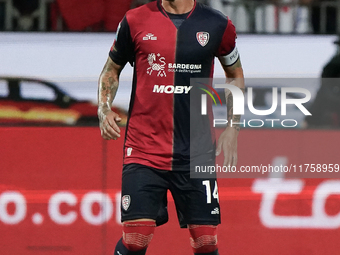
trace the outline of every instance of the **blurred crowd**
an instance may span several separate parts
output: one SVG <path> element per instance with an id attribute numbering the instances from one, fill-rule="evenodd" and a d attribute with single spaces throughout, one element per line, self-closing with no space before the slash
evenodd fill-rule
<path id="1" fill-rule="evenodd" d="M 35 31 L 39 30 L 50 31 L 92 31 L 96 32 L 115 31 L 118 24 L 128 9 L 135 8 L 146 3 L 155 0 L 0 0 L 0 30 L 21 31 Z M 218 9 L 233 20 L 236 27 L 239 32 L 252 33 L 313 33 L 334 34 L 339 33 L 340 6 L 339 1 L 335 0 L 233 0 L 197 0 Z"/>
<path id="2" fill-rule="evenodd" d="M 335 0 L 301 0 L 302 3 L 307 5 L 311 5 L 311 23 L 314 33 L 319 33 L 321 32 L 320 21 L 322 17 L 321 13 L 323 8 L 324 8 L 325 20 L 325 27 L 326 33 L 333 34 L 337 33 L 336 28 L 336 24 L 339 24 L 339 20 L 340 16 L 340 2 Z M 328 2 L 332 3 L 328 6 L 323 7 L 322 4 L 324 4 Z"/>

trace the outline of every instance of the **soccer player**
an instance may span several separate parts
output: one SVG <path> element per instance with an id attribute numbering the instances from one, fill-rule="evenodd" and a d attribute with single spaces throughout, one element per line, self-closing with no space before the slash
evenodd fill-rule
<path id="1" fill-rule="evenodd" d="M 191 0 L 158 0 L 127 12 L 119 26 L 116 37 L 99 80 L 98 98 L 99 102 L 98 113 L 102 138 L 109 140 L 117 140 L 122 135 L 117 124 L 121 119 L 118 114 L 110 109 L 118 88 L 120 73 L 128 61 L 134 68 L 133 85 L 125 137 L 122 182 L 122 208 L 123 235 L 116 246 L 114 255 L 134 255 L 145 254 L 154 232 L 155 227 L 168 221 L 167 208 L 167 191 L 170 190 L 175 202 L 180 227 L 188 227 L 191 236 L 190 241 L 194 254 L 218 255 L 216 228 L 220 221 L 220 213 L 216 178 L 204 179 L 190 178 L 190 160 L 205 160 L 220 154 L 223 149 L 224 165 L 237 165 L 237 141 L 240 116 L 233 115 L 232 106 L 232 94 L 226 92 L 229 121 L 234 121 L 233 125 L 228 124 L 216 143 L 211 133 L 198 133 L 204 141 L 212 140 L 206 147 L 203 143 L 195 147 L 191 146 L 190 127 L 190 94 L 199 90 L 189 83 L 192 78 L 211 78 L 213 73 L 214 58 L 218 57 L 224 69 L 228 80 L 244 91 L 243 72 L 238 52 L 235 44 L 236 36 L 235 28 L 230 20 L 216 10 Z"/>

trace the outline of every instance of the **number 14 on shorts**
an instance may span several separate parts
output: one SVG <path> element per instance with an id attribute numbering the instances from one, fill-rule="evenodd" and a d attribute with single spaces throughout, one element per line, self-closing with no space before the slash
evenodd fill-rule
<path id="1" fill-rule="evenodd" d="M 217 199 L 218 203 L 219 203 L 218 189 L 217 182 L 216 180 L 214 184 L 213 192 L 210 191 L 212 190 L 211 187 L 210 182 L 209 180 L 205 180 L 203 181 L 202 182 L 202 183 L 206 188 L 207 204 L 210 204 L 212 199 L 213 197 L 213 199 Z"/>

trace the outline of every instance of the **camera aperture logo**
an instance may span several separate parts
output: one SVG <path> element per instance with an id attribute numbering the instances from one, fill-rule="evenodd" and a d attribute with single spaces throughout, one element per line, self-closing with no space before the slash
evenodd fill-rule
<path id="1" fill-rule="evenodd" d="M 233 115 L 245 115 L 245 103 L 246 101 L 249 112 L 257 116 L 268 116 L 274 113 L 277 109 L 279 105 L 279 92 L 277 87 L 272 87 L 272 106 L 268 109 L 256 109 L 253 103 L 253 87 L 247 87 L 247 99 L 241 89 L 234 85 L 228 84 L 216 84 L 214 88 L 229 90 L 233 97 L 232 108 L 233 106 Z M 311 93 L 307 89 L 294 87 L 282 87 L 280 91 L 281 97 L 281 106 L 280 104 L 281 112 L 281 116 L 287 116 L 287 105 L 295 105 L 305 116 L 312 115 L 303 104 L 308 102 L 311 98 Z M 294 119 L 266 119 L 260 118 L 258 119 L 243 119 L 242 121 L 233 123 L 231 119 L 229 125 L 239 125 L 242 127 L 250 127 L 259 128 L 269 123 L 269 127 L 274 127 L 276 123 L 280 123 L 283 128 L 293 128 L 298 126 L 298 121 Z M 207 87 L 210 91 L 205 88 L 198 88 L 207 93 L 201 95 L 201 115 L 207 115 L 207 95 L 211 96 L 216 106 L 217 104 L 215 99 L 211 92 L 212 91 L 216 94 L 222 106 L 221 99 L 216 90 L 210 86 L 200 82 L 200 83 Z M 213 126 L 215 127 L 219 125 L 227 125 L 229 121 L 228 122 L 227 115 L 225 119 L 213 119 Z M 286 95 L 290 93 L 297 93 L 303 95 L 301 98 L 290 98 Z"/>
<path id="2" fill-rule="evenodd" d="M 201 82 L 197 82 L 200 84 L 206 87 L 207 88 L 203 88 L 199 87 L 199 89 L 203 91 L 207 94 L 202 94 L 201 101 L 202 99 L 201 108 L 201 114 L 203 115 L 207 115 L 207 95 L 208 94 L 211 97 L 215 105 L 217 106 L 217 103 L 213 95 L 210 91 L 212 91 L 217 97 L 222 107 L 222 101 L 217 91 L 211 86 Z"/>

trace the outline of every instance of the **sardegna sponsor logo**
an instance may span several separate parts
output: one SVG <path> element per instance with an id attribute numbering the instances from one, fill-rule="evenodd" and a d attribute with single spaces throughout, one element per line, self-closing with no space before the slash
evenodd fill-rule
<path id="1" fill-rule="evenodd" d="M 147 74 L 151 76 L 155 75 L 158 77 L 164 78 L 167 77 L 167 73 L 190 73 L 192 74 L 197 73 L 201 73 L 202 71 L 202 64 L 198 64 L 178 63 L 168 63 L 163 55 L 159 53 L 150 53 L 149 55 L 148 53 L 147 61 L 149 66 L 146 71 Z"/>

